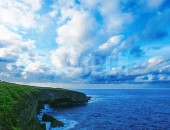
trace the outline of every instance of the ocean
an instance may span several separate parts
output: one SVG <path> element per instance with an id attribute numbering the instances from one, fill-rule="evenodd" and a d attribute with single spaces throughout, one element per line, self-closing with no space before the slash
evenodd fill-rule
<path id="1" fill-rule="evenodd" d="M 79 89 L 78 91 L 82 92 L 92 97 L 88 104 L 80 106 L 69 108 L 57 109 L 53 109 L 48 106 L 48 104 L 45 105 L 45 108 L 39 116 L 41 119 L 41 115 L 45 112 L 62 121 L 65 123 L 65 126 L 61 128 L 54 128 L 50 129 L 49 127 L 50 123 L 47 123 L 47 130 L 129 130 L 144 130 L 142 129 L 151 130 L 170 130 L 170 89 Z"/>

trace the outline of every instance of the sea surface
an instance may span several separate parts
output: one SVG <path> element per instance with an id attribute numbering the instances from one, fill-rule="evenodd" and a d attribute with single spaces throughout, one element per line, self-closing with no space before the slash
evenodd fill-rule
<path id="1" fill-rule="evenodd" d="M 129 130 L 140 130 L 144 129 L 149 130 L 170 130 L 170 89 L 86 89 L 82 90 L 75 90 L 83 92 L 92 97 L 88 104 L 76 107 L 71 108 L 59 109 L 53 109 L 48 106 L 48 104 L 45 105 L 45 108 L 39 116 L 40 119 L 42 115 L 45 112 L 50 114 L 54 117 L 64 122 L 65 126 L 61 128 L 55 128 L 49 129 L 50 123 L 47 123 L 47 130 Z"/>

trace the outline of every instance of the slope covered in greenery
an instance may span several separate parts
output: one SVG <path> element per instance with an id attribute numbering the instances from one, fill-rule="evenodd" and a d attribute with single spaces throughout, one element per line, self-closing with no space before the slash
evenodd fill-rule
<path id="1" fill-rule="evenodd" d="M 34 97 L 36 100 L 36 95 L 38 95 L 40 93 L 39 90 L 33 87 L 29 87 L 24 85 L 20 85 L 11 83 L 4 82 L 0 82 L 0 129 L 2 130 L 19 129 L 20 127 L 20 123 L 18 119 L 18 115 L 16 115 L 24 109 L 27 108 L 32 107 L 33 103 L 32 102 L 32 98 L 34 101 Z"/>

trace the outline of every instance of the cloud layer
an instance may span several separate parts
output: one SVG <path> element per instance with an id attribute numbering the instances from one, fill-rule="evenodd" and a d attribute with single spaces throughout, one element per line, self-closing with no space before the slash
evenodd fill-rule
<path id="1" fill-rule="evenodd" d="M 15 0 L 2 0 L 0 3 L 0 63 L 0 78 L 3 80 L 7 80 L 17 82 L 67 82 L 100 83 L 143 82 L 164 82 L 170 80 L 169 73 L 170 68 L 169 64 L 170 58 L 168 54 L 170 40 L 169 38 L 170 28 L 169 24 L 170 18 L 170 4 L 165 0 L 141 0 L 137 1 L 125 0 L 109 0 L 105 1 L 101 0 L 59 0 L 55 1 L 51 0 L 37 0 L 36 2 L 32 0 L 23 0 L 19 1 Z"/>

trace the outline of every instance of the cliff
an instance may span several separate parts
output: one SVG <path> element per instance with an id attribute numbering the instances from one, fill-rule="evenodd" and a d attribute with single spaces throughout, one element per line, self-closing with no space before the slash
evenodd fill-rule
<path id="1" fill-rule="evenodd" d="M 43 108 L 44 103 L 48 103 L 51 107 L 58 107 L 62 106 L 75 105 L 85 103 L 87 102 L 89 98 L 84 94 L 79 92 L 63 89 L 57 88 L 59 89 L 49 88 L 44 88 L 21 85 L 10 83 L 4 82 L 0 82 L 0 130 L 43 130 L 45 125 L 41 125 L 37 117 L 37 114 L 41 108 Z"/>

